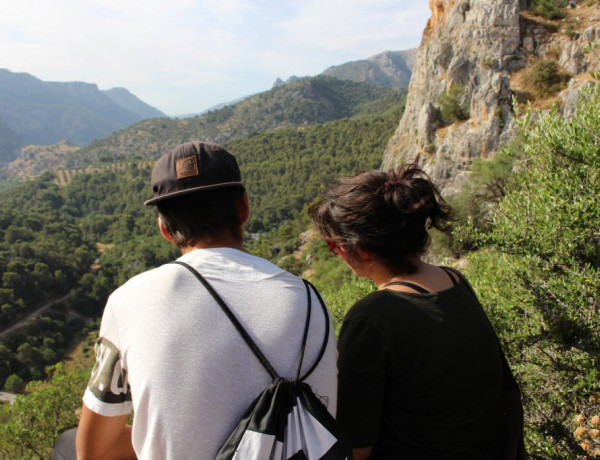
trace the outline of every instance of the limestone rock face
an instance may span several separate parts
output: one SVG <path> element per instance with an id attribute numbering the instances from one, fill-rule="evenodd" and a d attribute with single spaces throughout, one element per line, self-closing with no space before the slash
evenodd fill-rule
<path id="1" fill-rule="evenodd" d="M 580 86 L 588 84 L 589 72 L 600 70 L 600 2 L 592 5 L 575 0 L 565 21 L 546 21 L 527 11 L 527 0 L 430 0 L 431 17 L 425 28 L 409 88 L 405 111 L 397 129 L 388 144 L 381 167 L 385 169 L 416 160 L 431 175 L 446 195 L 457 192 L 470 170 L 473 160 L 477 158 L 491 158 L 502 144 L 508 143 L 515 133 L 512 109 L 513 96 L 529 98 L 527 93 L 528 67 L 538 60 L 554 60 L 572 79 L 566 89 L 559 94 L 555 101 L 562 103 L 563 114 L 568 118 L 573 112 Z M 448 119 L 448 94 L 454 94 L 456 107 L 460 107 L 463 117 Z M 446 108 L 446 117 L 442 116 Z"/>
<path id="2" fill-rule="evenodd" d="M 526 65 L 520 52 L 521 42 L 519 15 L 520 9 L 519 0 L 429 0 L 432 15 L 425 28 L 410 86 L 404 115 L 386 150 L 382 167 L 387 168 L 419 158 L 419 162 L 446 192 L 452 192 L 462 180 L 474 158 L 491 156 L 503 139 L 508 139 L 512 136 L 510 73 Z M 461 88 L 460 103 L 468 109 L 468 119 L 451 123 L 442 119 L 440 97 L 454 86 Z"/>
<path id="3" fill-rule="evenodd" d="M 419 157 L 422 165 L 444 189 L 452 182 L 458 182 L 474 158 L 487 156 L 496 149 L 501 137 L 510 137 L 511 130 L 510 115 L 511 98 L 510 87 L 510 71 L 525 65 L 518 52 L 520 45 L 519 0 L 430 0 L 432 15 L 425 29 L 411 83 L 405 112 L 398 129 L 390 142 L 385 154 L 383 167 L 387 168 Z M 454 84 L 462 88 L 461 103 L 468 107 L 469 119 L 444 126 L 438 101 L 443 94 L 449 92 Z"/>

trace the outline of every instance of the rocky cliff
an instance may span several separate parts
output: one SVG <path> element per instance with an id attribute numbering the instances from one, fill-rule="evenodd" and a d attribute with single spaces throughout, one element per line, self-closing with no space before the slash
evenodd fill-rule
<path id="1" fill-rule="evenodd" d="M 467 176 L 472 162 L 477 158 L 489 158 L 504 144 L 514 136 L 513 107 L 512 101 L 515 96 L 522 102 L 535 99 L 528 84 L 529 70 L 534 63 L 541 60 L 554 59 L 564 75 L 572 77 L 569 89 L 564 92 L 562 106 L 572 105 L 574 91 L 586 77 L 588 71 L 598 67 L 597 53 L 592 52 L 590 44 L 600 40 L 600 30 L 598 26 L 599 2 L 594 5 L 573 3 L 567 11 L 568 17 L 559 21 L 540 18 L 526 11 L 526 0 L 430 0 L 431 16 L 425 28 L 409 88 L 405 113 L 385 152 L 382 167 L 387 168 L 416 159 L 439 184 L 446 193 L 454 193 Z"/>

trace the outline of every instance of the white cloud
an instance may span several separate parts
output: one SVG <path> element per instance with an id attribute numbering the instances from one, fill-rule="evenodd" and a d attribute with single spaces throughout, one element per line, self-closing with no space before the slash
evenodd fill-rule
<path id="1" fill-rule="evenodd" d="M 280 27 L 291 41 L 307 46 L 346 51 L 367 51 L 381 43 L 378 49 L 382 50 L 395 44 L 395 50 L 416 42 L 415 36 L 420 36 L 425 23 L 422 18 L 424 9 L 412 6 L 415 2 L 402 2 L 387 0 L 372 0 L 368 3 L 360 0 L 308 0 L 299 3 L 294 15 L 282 21 Z"/>

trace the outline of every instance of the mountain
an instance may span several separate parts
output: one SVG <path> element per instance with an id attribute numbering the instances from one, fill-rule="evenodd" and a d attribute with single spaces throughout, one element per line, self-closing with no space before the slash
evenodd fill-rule
<path id="1" fill-rule="evenodd" d="M 14 73 L 5 69 L 0 69 L 0 117 L 12 134 L 12 138 L 20 137 L 19 147 L 26 144 L 47 145 L 66 140 L 75 145 L 85 145 L 93 140 L 102 138 L 114 131 L 131 125 L 149 116 L 161 116 L 162 113 L 148 106 L 125 90 L 118 89 L 105 92 L 98 89 L 97 85 L 83 82 L 46 82 L 26 73 Z M 14 141 L 8 146 L 0 145 L 0 159 L 15 159 Z M 7 129 L 0 127 L 3 131 Z"/>
<path id="2" fill-rule="evenodd" d="M 180 142 L 195 139 L 222 143 L 226 141 L 259 132 L 270 132 L 283 128 L 303 129 L 308 126 L 358 115 L 377 114 L 398 105 L 403 101 L 405 90 L 400 89 L 379 87 L 363 82 L 342 81 L 331 77 L 320 76 L 302 79 L 293 84 L 285 85 L 247 98 L 235 104 L 195 117 L 178 120 L 170 119 L 148 119 L 92 143 L 64 159 L 61 165 L 67 168 L 78 167 L 100 159 L 136 157 L 156 158 Z"/>
<path id="3" fill-rule="evenodd" d="M 363 60 L 353 61 L 328 68 L 321 74 L 344 80 L 359 81 L 364 81 L 378 86 L 401 87 L 406 88 L 409 84 L 416 58 L 417 49 L 402 51 L 387 51 Z"/>
<path id="4" fill-rule="evenodd" d="M 125 88 L 116 87 L 109 90 L 103 90 L 102 92 L 108 96 L 113 102 L 119 106 L 129 110 L 143 119 L 150 118 L 163 118 L 168 116 L 163 112 L 145 103 L 131 93 Z"/>
<path id="5" fill-rule="evenodd" d="M 417 48 L 403 51 L 389 51 L 383 52 L 363 60 L 352 61 L 338 65 L 331 66 L 323 71 L 320 75 L 348 81 L 365 82 L 378 86 L 407 88 L 409 84 L 412 74 L 412 70 L 416 61 Z M 300 77 L 293 75 L 285 81 L 278 77 L 273 85 L 273 88 L 295 83 L 307 77 Z"/>
<path id="6" fill-rule="evenodd" d="M 19 147 L 22 145 L 21 137 L 0 117 L 0 164 L 7 163 L 16 158 Z"/>

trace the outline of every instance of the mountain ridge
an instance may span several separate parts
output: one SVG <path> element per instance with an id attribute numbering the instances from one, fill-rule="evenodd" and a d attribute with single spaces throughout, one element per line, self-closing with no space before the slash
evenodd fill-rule
<path id="1" fill-rule="evenodd" d="M 340 65 L 331 66 L 323 71 L 322 75 L 330 76 L 344 80 L 361 81 L 365 81 L 378 86 L 408 87 L 412 74 L 416 59 L 417 49 L 411 49 L 402 51 L 387 51 L 377 54 L 366 59 L 348 62 Z"/>
<path id="2" fill-rule="evenodd" d="M 5 69 L 0 69 L 0 117 L 5 125 L 3 130 L 11 135 L 12 142 L 7 145 L 0 145 L 0 160 L 8 161 L 17 157 L 18 149 L 26 144 L 48 145 L 65 140 L 72 144 L 82 146 L 96 139 L 104 137 L 114 131 L 133 124 L 149 116 L 165 116 L 162 112 L 149 106 L 123 88 L 101 91 L 96 84 L 81 82 L 51 82 L 43 81 L 27 73 L 15 73 Z"/>
<path id="3" fill-rule="evenodd" d="M 67 169 L 79 168 L 99 160 L 106 161 L 122 158 L 156 158 L 179 143 L 192 139 L 199 139 L 221 143 L 255 133 L 272 131 L 284 128 L 296 129 L 358 115 L 368 116 L 379 113 L 402 103 L 405 93 L 405 89 L 380 87 L 363 82 L 343 81 L 332 77 L 318 76 L 299 80 L 295 83 L 275 88 L 247 98 L 237 103 L 196 117 L 181 119 L 159 118 L 147 119 L 120 130 L 77 150 L 28 147 L 19 158 L 3 168 L 4 175 L 11 177 L 19 176 L 23 178 L 39 174 L 48 169 L 59 167 Z"/>

